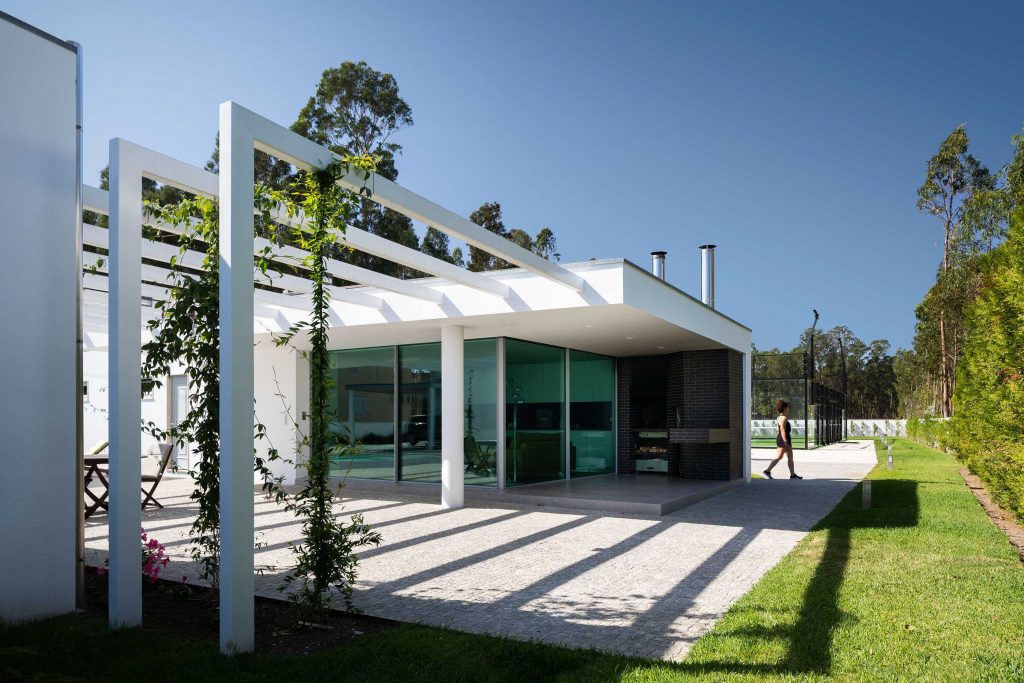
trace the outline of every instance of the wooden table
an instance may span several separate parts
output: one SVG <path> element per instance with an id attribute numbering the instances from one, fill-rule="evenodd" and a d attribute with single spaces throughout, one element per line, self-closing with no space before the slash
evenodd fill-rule
<path id="1" fill-rule="evenodd" d="M 99 466 L 109 464 L 109 455 L 85 455 L 84 460 L 85 496 L 89 499 L 85 503 L 85 517 L 87 518 L 93 514 L 101 507 L 105 510 L 108 508 L 107 501 L 109 493 L 109 484 L 107 478 L 108 470 Z M 94 476 L 99 480 L 103 487 L 102 493 L 98 495 L 88 488 Z"/>

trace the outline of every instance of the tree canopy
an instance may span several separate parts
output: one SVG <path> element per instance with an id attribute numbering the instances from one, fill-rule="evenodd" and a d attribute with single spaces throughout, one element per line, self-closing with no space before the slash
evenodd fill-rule
<path id="1" fill-rule="evenodd" d="M 885 419 L 902 416 L 896 387 L 895 356 L 888 341 L 883 339 L 866 343 L 857 337 L 847 326 L 837 326 L 829 330 L 814 331 L 814 378 L 816 382 L 839 391 L 844 390 L 844 369 L 847 398 L 847 413 L 850 418 L 869 419 Z M 798 378 L 804 375 L 803 355 L 810 347 L 811 328 L 807 328 L 801 335 L 799 344 L 789 351 L 774 349 L 755 353 L 754 377 L 775 377 Z"/>
<path id="2" fill-rule="evenodd" d="M 397 159 L 404 149 L 394 138 L 400 131 L 414 124 L 412 107 L 401 96 L 397 80 L 393 75 L 375 70 L 365 62 L 345 61 L 323 72 L 313 94 L 300 111 L 291 129 L 342 156 L 366 154 L 374 157 L 378 175 L 396 182 L 399 174 Z M 364 198 L 351 220 L 353 226 L 447 262 L 476 271 L 508 268 L 510 264 L 474 247 L 469 246 L 469 263 L 465 262 L 463 247 L 452 244 L 448 235 L 433 226 L 428 225 L 421 241 L 409 217 L 379 205 L 370 198 Z M 506 229 L 501 216 L 501 206 L 496 201 L 484 204 L 470 216 L 472 220 L 504 238 L 547 259 L 558 259 L 555 234 L 545 226 L 533 237 L 523 228 Z M 399 278 L 419 277 L 423 274 L 394 262 L 337 245 L 331 257 Z M 255 154 L 255 173 L 257 180 L 273 188 L 282 189 L 296 178 L 295 168 L 258 150 Z M 170 204 L 177 190 L 144 180 L 146 198 L 162 204 Z M 219 173 L 219 135 L 205 169 Z M 87 222 L 106 226 L 106 217 L 87 214 Z M 101 176 L 101 187 L 107 187 L 105 168 Z"/>

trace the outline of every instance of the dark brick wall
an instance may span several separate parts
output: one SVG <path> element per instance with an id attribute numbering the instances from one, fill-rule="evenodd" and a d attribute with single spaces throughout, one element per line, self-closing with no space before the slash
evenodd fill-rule
<path id="1" fill-rule="evenodd" d="M 693 443 L 669 445 L 669 471 L 687 479 L 728 480 L 742 477 L 742 445 L 742 356 L 738 352 L 727 350 L 702 350 L 659 356 L 621 358 L 618 362 L 618 423 L 619 473 L 635 473 L 636 432 L 639 428 L 639 416 L 629 391 L 638 376 L 659 376 L 665 379 L 666 427 L 695 429 L 728 428 L 731 436 L 728 443 Z"/>
<path id="2" fill-rule="evenodd" d="M 696 428 L 729 428 L 729 419 L 728 352 L 724 350 L 684 351 L 684 372 L 686 379 L 684 395 L 684 403 L 686 408 L 683 427 Z"/>
<path id="3" fill-rule="evenodd" d="M 630 394 L 635 379 L 639 377 L 664 377 L 668 369 L 667 356 L 619 358 L 617 362 L 618 370 L 617 385 L 618 407 L 618 445 L 619 473 L 636 473 L 634 452 L 636 447 L 636 432 L 640 427 L 640 411 L 634 403 Z M 675 457 L 669 457 L 670 472 L 672 470 Z"/>
<path id="4" fill-rule="evenodd" d="M 743 427 L 746 422 L 743 412 L 743 371 L 742 354 L 734 351 L 728 351 L 728 360 L 730 431 L 729 480 L 743 477 Z"/>

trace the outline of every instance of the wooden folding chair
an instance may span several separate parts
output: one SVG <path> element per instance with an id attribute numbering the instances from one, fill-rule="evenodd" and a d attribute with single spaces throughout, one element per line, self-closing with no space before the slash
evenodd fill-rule
<path id="1" fill-rule="evenodd" d="M 155 475 L 143 474 L 141 478 L 143 485 L 141 492 L 145 496 L 142 502 L 143 511 L 147 505 L 151 503 L 155 504 L 159 508 L 163 508 L 163 505 L 153 496 L 171 459 L 171 455 L 173 451 L 173 444 L 163 443 L 159 443 L 150 447 L 149 454 L 154 455 L 159 457 L 158 471 Z M 148 491 L 146 489 L 146 484 L 151 484 Z"/>

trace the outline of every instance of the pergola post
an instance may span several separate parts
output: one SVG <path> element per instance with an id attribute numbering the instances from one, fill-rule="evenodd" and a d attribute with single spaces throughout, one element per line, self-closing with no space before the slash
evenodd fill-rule
<path id="1" fill-rule="evenodd" d="M 220 106 L 219 244 L 220 248 L 220 480 L 221 485 L 220 632 L 220 649 L 224 653 L 246 652 L 254 649 L 254 576 L 253 423 L 254 419 L 253 340 L 254 157 L 251 133 L 233 122 L 233 103 L 227 102 Z"/>
<path id="2" fill-rule="evenodd" d="M 113 138 L 109 146 L 110 209 L 109 324 L 109 475 L 109 574 L 108 617 L 111 628 L 139 626 L 142 618 L 141 599 L 140 537 L 141 519 L 140 494 L 141 468 L 141 262 L 142 182 L 140 169 L 133 147 Z"/>
<path id="3" fill-rule="evenodd" d="M 463 507 L 464 501 L 464 328 L 459 325 L 443 326 L 441 330 L 442 419 L 441 506 L 446 509 Z"/>

